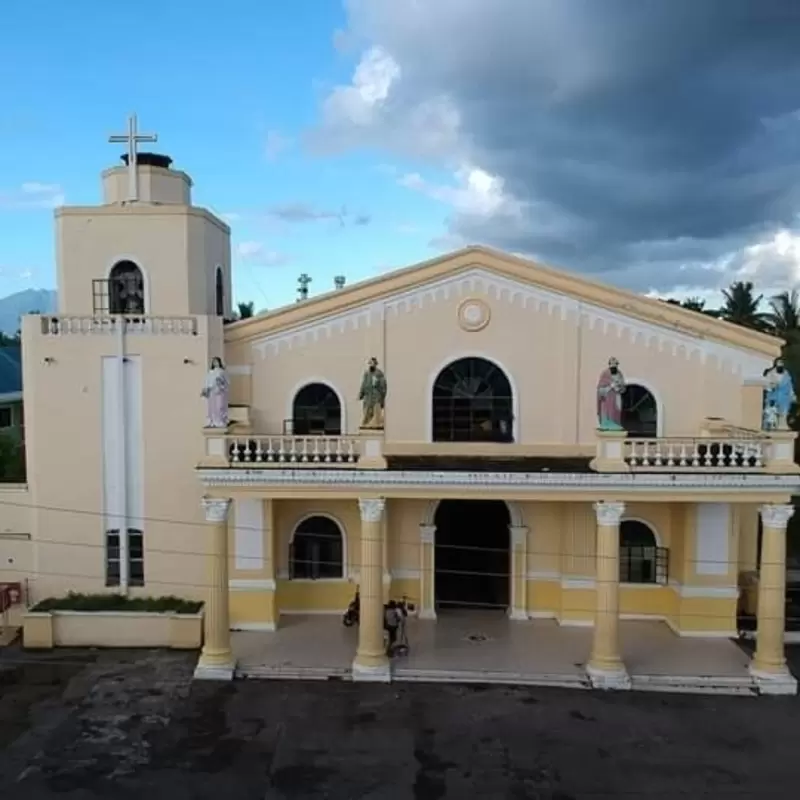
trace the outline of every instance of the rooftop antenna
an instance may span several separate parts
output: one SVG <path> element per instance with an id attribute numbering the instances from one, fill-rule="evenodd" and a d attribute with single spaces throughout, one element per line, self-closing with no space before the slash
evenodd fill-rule
<path id="1" fill-rule="evenodd" d="M 344 288 L 346 281 L 346 277 L 342 275 L 338 275 L 334 277 L 334 285 L 336 290 L 340 290 Z"/>
<path id="2" fill-rule="evenodd" d="M 297 302 L 301 302 L 308 299 L 309 284 L 312 282 L 312 278 L 305 272 L 298 277 L 298 295 Z"/>

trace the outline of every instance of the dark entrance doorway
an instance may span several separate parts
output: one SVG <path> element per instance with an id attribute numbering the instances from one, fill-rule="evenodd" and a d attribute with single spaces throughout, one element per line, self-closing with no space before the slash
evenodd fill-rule
<path id="1" fill-rule="evenodd" d="M 435 516 L 435 601 L 438 610 L 465 608 L 506 609 L 510 603 L 510 517 L 507 505 L 502 501 L 466 500 L 444 500 L 439 503 Z"/>

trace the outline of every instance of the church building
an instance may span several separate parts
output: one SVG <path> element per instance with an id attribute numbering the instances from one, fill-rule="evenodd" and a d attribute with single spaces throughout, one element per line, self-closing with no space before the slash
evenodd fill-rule
<path id="1" fill-rule="evenodd" d="M 1 579 L 27 582 L 29 605 L 73 592 L 202 599 L 205 630 L 197 677 L 229 678 L 241 669 L 246 650 L 279 648 L 304 636 L 308 647 L 346 647 L 342 675 L 355 680 L 392 680 L 434 651 L 449 628 L 473 624 L 503 632 L 459 652 L 459 670 L 499 671 L 522 650 L 539 654 L 574 648 L 582 680 L 596 687 L 627 688 L 636 683 L 637 664 L 625 644 L 656 630 L 665 652 L 696 660 L 695 674 L 709 675 L 707 648 L 724 643 L 756 692 L 796 692 L 783 655 L 786 528 L 800 484 L 792 433 L 781 424 L 765 426 L 764 384 L 782 349 L 776 338 L 512 255 L 476 245 L 352 285 L 342 285 L 248 319 L 233 320 L 230 227 L 192 201 L 192 180 L 164 155 L 135 152 L 140 137 L 132 124 L 125 163 L 103 172 L 101 203 L 55 211 L 59 310 L 23 318 L 22 338 L 27 484 L 2 489 L 0 531 L 19 530 L 28 536 L 0 538 Z M 406 661 L 386 654 L 384 604 L 404 601 L 411 652 Z M 757 647 L 752 660 L 736 648 L 737 615 L 747 603 L 758 612 Z M 341 618 L 358 591 L 358 624 L 345 629 Z"/>

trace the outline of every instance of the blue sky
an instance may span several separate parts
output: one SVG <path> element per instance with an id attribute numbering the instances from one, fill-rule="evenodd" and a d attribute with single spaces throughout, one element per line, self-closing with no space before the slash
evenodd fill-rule
<path id="1" fill-rule="evenodd" d="M 254 301 L 256 308 L 274 307 L 294 299 L 297 275 L 305 271 L 313 277 L 312 292 L 332 288 L 333 275 L 345 274 L 350 282 L 435 255 L 430 242 L 443 233 L 447 209 L 436 200 L 398 185 L 397 174 L 418 168 L 361 147 L 338 156 L 314 156 L 301 140 L 317 122 L 323 100 L 335 85 L 349 84 L 360 53 L 337 50 L 334 35 L 347 26 L 342 4 L 333 0 L 298 0 L 291 2 L 245 0 L 228 7 L 206 1 L 190 4 L 142 0 L 134 5 L 72 0 L 68 3 L 32 0 L 5 4 L 0 39 L 0 296 L 26 288 L 55 288 L 52 206 L 62 194 L 67 205 L 100 202 L 100 171 L 118 162 L 122 147 L 106 143 L 109 134 L 123 132 L 128 114 L 136 111 L 142 131 L 159 133 L 158 149 L 194 178 L 194 203 L 232 217 L 235 299 Z M 275 207 L 318 214 L 319 220 L 283 223 L 268 212 Z"/>

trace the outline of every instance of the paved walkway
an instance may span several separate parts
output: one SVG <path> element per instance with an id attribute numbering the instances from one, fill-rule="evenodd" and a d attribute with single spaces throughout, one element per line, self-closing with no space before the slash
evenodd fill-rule
<path id="1" fill-rule="evenodd" d="M 588 688 L 584 667 L 591 648 L 591 628 L 563 627 L 551 620 L 511 621 L 497 612 L 446 612 L 436 621 L 408 620 L 410 654 L 393 661 L 393 680 L 546 685 Z M 621 640 L 623 656 L 635 689 L 735 693 L 754 692 L 748 670 L 749 658 L 732 640 L 679 638 L 662 622 L 621 621 Z M 339 616 L 285 616 L 275 633 L 237 632 L 232 636 L 240 675 L 248 677 L 327 679 L 333 677 L 349 679 L 357 641 L 357 628 L 343 628 Z"/>

